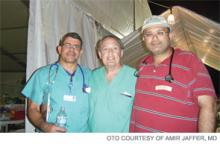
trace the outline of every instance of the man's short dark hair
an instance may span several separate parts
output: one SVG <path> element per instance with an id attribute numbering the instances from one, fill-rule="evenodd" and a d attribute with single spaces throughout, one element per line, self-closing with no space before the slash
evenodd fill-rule
<path id="1" fill-rule="evenodd" d="M 78 39 L 80 41 L 80 45 L 82 48 L 83 42 L 79 34 L 75 32 L 68 32 L 70 33 L 66 33 L 59 42 L 59 45 L 62 46 L 63 45 L 66 38 L 69 37 L 73 38 L 74 39 Z"/>

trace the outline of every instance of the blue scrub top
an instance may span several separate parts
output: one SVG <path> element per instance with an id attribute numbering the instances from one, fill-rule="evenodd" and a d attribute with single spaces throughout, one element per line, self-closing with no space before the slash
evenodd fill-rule
<path id="1" fill-rule="evenodd" d="M 46 102 L 42 100 L 45 99 L 44 94 L 45 96 L 49 89 L 51 89 L 49 93 L 50 93 L 50 112 L 48 120 L 49 123 L 56 123 L 56 117 L 62 106 L 64 107 L 67 115 L 67 132 L 88 132 L 88 118 L 89 114 L 88 99 L 88 93 L 83 92 L 83 75 L 85 79 L 85 84 L 89 85 L 88 84 L 88 80 L 91 73 L 89 69 L 82 67 L 83 74 L 78 66 L 74 75 L 72 79 L 72 83 L 70 83 L 70 76 L 63 68 L 59 63 L 45 66 L 37 70 L 31 77 L 22 91 L 22 94 L 26 97 L 32 100 L 36 104 L 40 105 L 44 102 Z M 50 69 L 50 78 L 53 84 L 49 83 L 49 78 L 48 80 L 49 73 Z M 69 90 L 71 85 L 71 91 Z"/>

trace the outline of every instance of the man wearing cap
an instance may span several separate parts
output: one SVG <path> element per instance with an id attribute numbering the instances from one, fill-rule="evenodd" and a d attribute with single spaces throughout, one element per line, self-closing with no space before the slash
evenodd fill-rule
<path id="1" fill-rule="evenodd" d="M 171 29 L 166 20 L 161 16 L 153 16 L 145 20 L 142 28 L 143 40 L 146 46 L 151 53 L 143 59 L 137 72 L 137 76 L 136 93 L 134 101 L 130 126 L 130 132 L 213 132 L 215 127 L 216 103 L 216 95 L 209 75 L 206 69 L 200 60 L 193 53 L 180 50 L 181 49 L 175 49 L 171 47 Z"/>

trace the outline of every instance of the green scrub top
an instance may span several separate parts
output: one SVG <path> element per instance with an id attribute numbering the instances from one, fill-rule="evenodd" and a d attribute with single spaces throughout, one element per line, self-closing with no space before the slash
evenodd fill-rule
<path id="1" fill-rule="evenodd" d="M 83 75 L 85 80 L 85 84 L 88 84 L 88 80 L 91 73 L 89 69 L 83 67 L 77 66 L 76 72 L 72 78 L 72 83 L 71 80 L 71 76 L 63 68 L 59 63 L 56 63 L 51 65 L 45 66 L 37 70 L 31 77 L 22 91 L 22 94 L 26 97 L 30 99 L 36 104 L 40 105 L 45 102 L 45 98 L 47 101 L 47 94 L 50 93 L 50 111 L 48 119 L 48 123 L 56 123 L 56 117 L 62 106 L 63 106 L 67 115 L 67 132 L 88 132 L 88 120 L 89 114 L 88 97 L 88 93 L 83 92 Z M 49 82 L 49 70 L 50 72 L 50 80 L 52 83 Z M 71 92 L 70 90 L 71 87 Z"/>
<path id="2" fill-rule="evenodd" d="M 134 74 L 136 70 L 124 64 L 118 73 L 110 83 L 106 78 L 106 72 L 104 67 L 99 68 L 93 71 L 89 83 L 91 87 L 91 92 L 89 96 L 89 105 L 90 109 L 89 124 L 89 128 L 91 132 L 128 132 L 129 130 L 130 119 L 132 108 L 135 92 L 136 78 Z"/>

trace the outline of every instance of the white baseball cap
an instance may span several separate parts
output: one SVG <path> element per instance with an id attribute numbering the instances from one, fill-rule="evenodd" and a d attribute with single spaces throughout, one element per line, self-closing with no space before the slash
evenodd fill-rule
<path id="1" fill-rule="evenodd" d="M 145 19 L 144 23 L 142 27 L 142 31 L 143 33 L 144 29 L 157 25 L 159 25 L 163 27 L 169 28 L 170 32 L 171 31 L 171 27 L 170 26 L 166 20 L 163 16 L 158 16 L 154 15 L 150 17 L 146 19 Z"/>

